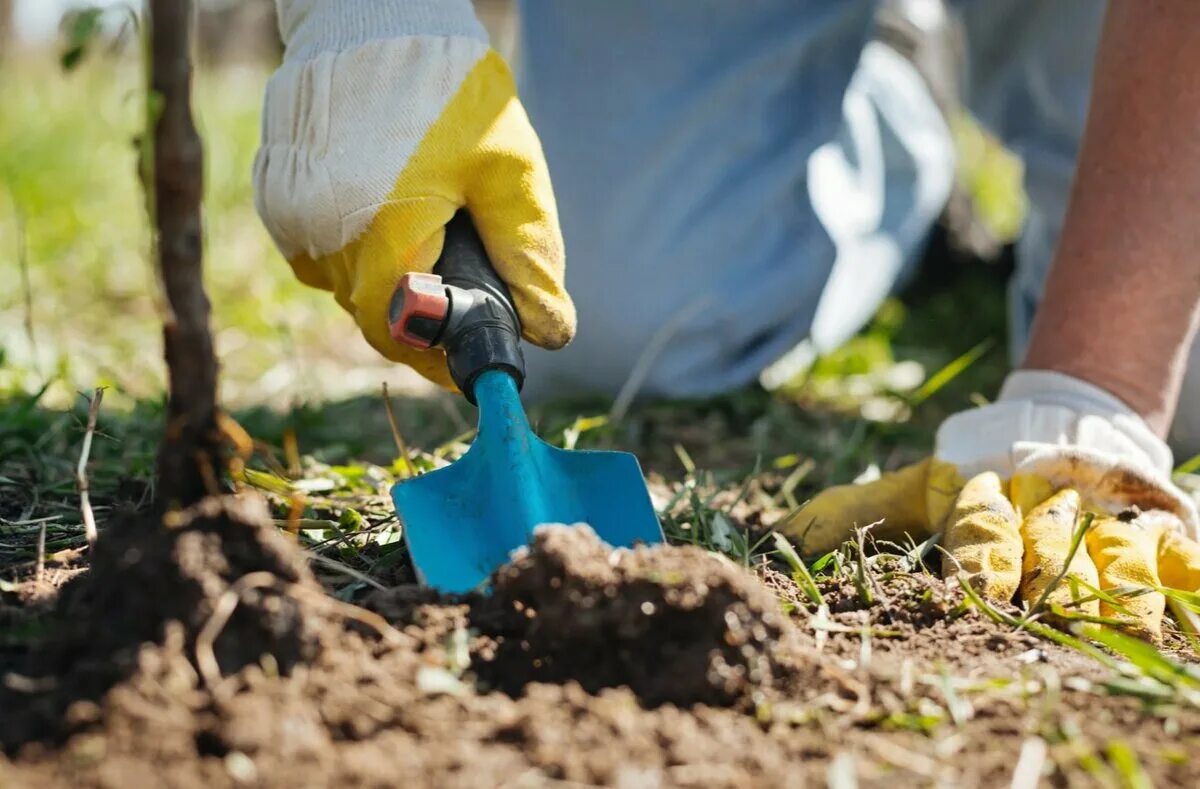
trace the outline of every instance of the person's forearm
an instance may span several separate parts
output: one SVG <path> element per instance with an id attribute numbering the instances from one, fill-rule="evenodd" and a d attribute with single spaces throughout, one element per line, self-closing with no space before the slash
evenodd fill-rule
<path id="1" fill-rule="evenodd" d="M 1200 3 L 1195 0 L 1112 0 L 1099 51 L 1090 114 L 1070 204 L 1056 256 L 1034 326 L 1024 368 L 1059 371 L 1089 381 L 1113 393 L 1141 415 L 1161 435 L 1165 435 L 1176 407 L 1188 349 L 1200 321 Z"/>

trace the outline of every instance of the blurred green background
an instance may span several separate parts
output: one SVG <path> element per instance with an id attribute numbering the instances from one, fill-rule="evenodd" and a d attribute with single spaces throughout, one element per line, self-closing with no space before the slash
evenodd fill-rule
<path id="1" fill-rule="evenodd" d="M 116 9 L 105 15 L 107 35 L 92 44 L 76 67 L 65 71 L 59 61 L 70 36 L 8 47 L 0 71 L 0 283 L 0 392 L 34 391 L 49 383 L 42 405 L 70 404 L 77 390 L 108 385 L 110 407 L 161 394 L 163 376 L 156 282 L 149 258 L 149 234 L 137 172 L 136 138 L 144 122 L 144 76 L 137 62 L 137 34 L 121 29 L 126 16 Z M 378 358 L 359 338 L 348 317 L 325 295 L 297 284 L 256 217 L 250 181 L 263 91 L 276 54 L 267 46 L 232 52 L 207 51 L 195 85 L 195 110 L 205 145 L 205 210 L 206 284 L 213 306 L 217 346 L 223 363 L 223 395 L 230 404 L 268 403 L 283 407 L 375 389 L 383 379 L 402 389 L 415 384 L 413 377 Z"/>

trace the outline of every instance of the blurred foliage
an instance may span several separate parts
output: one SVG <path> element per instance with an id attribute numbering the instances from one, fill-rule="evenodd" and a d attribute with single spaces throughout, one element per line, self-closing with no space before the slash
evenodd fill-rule
<path id="1" fill-rule="evenodd" d="M 1016 240 L 1023 226 L 1028 208 L 1023 188 L 1024 168 L 1021 159 L 1008 150 L 993 136 L 970 116 L 963 115 L 950 118 L 951 130 L 958 153 L 958 180 L 970 197 L 977 217 L 992 238 L 1001 243 L 1011 243 Z"/>
<path id="2" fill-rule="evenodd" d="M 65 74 L 50 56 L 29 56 L 5 64 L 0 82 L 0 282 L 29 285 L 0 289 L 0 350 L 6 358 L 0 372 L 0 391 L 36 391 L 45 381 L 53 382 L 42 403 L 66 405 L 77 390 L 99 385 L 113 386 L 112 405 L 158 394 L 162 384 L 160 326 L 146 220 L 137 178 L 136 136 L 140 135 L 144 109 L 141 73 L 133 59 L 99 51 L 82 67 Z M 411 379 L 383 362 L 360 340 L 351 322 L 327 295 L 300 286 L 274 248 L 255 213 L 250 175 L 258 141 L 260 106 L 268 69 L 264 66 L 203 70 L 197 75 L 195 104 L 206 146 L 205 185 L 206 282 L 213 305 L 217 344 L 223 360 L 224 396 L 233 403 L 276 402 L 282 405 L 375 388 L 382 379 L 398 384 Z"/>
<path id="3" fill-rule="evenodd" d="M 60 56 L 60 63 L 64 70 L 70 71 L 79 65 L 102 31 L 102 19 L 105 9 L 96 7 L 90 7 L 71 10 L 65 15 L 62 23 L 64 30 L 64 47 Z"/>

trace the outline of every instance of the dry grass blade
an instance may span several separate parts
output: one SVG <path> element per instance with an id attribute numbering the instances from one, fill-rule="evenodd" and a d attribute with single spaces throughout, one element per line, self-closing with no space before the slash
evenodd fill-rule
<path id="1" fill-rule="evenodd" d="M 926 380 L 909 398 L 909 405 L 914 408 L 927 400 L 970 367 L 992 349 L 995 343 L 992 339 L 986 339 L 953 360 Z"/>
<path id="2" fill-rule="evenodd" d="M 379 591 L 385 591 L 387 588 L 371 577 L 349 566 L 337 561 L 310 551 L 308 555 L 311 560 L 323 565 L 337 572 L 345 575 L 371 587 L 372 588 Z"/>
<path id="3" fill-rule="evenodd" d="M 389 624 L 383 617 L 376 613 L 307 588 L 296 586 L 292 586 L 289 590 L 331 610 L 344 618 L 355 621 L 375 631 L 383 641 L 389 644 L 398 644 L 404 642 L 405 636 L 398 630 Z"/>
<path id="4" fill-rule="evenodd" d="M 865 552 L 865 540 L 867 532 L 881 521 L 862 528 L 855 528 L 855 540 L 850 542 L 855 551 L 857 557 L 855 562 L 856 566 L 854 578 L 857 589 L 861 598 L 869 605 L 874 605 L 876 596 L 874 592 L 875 580 L 867 566 L 868 562 Z"/>
<path id="5" fill-rule="evenodd" d="M 776 549 L 792 570 L 792 578 L 814 605 L 819 606 L 824 605 L 825 601 L 815 580 L 791 543 L 782 535 L 777 532 L 772 532 L 772 536 Z"/>
<path id="6" fill-rule="evenodd" d="M 680 331 L 691 321 L 710 307 L 713 301 L 711 296 L 705 295 L 683 307 L 667 319 L 648 341 L 618 393 L 608 414 L 609 422 L 616 425 L 624 419 L 646 380 L 654 369 L 654 364 L 676 334 Z"/>
<path id="7" fill-rule="evenodd" d="M 39 536 L 37 545 L 36 568 L 35 572 L 38 583 L 42 582 L 44 578 L 45 566 L 47 524 L 44 520 L 40 525 Z"/>
<path id="8" fill-rule="evenodd" d="M 1040 784 L 1042 772 L 1047 758 L 1048 749 L 1046 741 L 1039 737 L 1030 737 L 1023 742 L 1010 786 L 1014 789 L 1035 789 Z"/>
<path id="9" fill-rule="evenodd" d="M 382 398 L 384 403 L 386 414 L 396 447 L 405 465 L 409 477 L 414 477 L 418 474 L 412 462 L 409 449 L 399 429 L 397 420 L 392 407 L 387 383 L 382 383 Z"/>
<path id="10" fill-rule="evenodd" d="M 89 400 L 88 417 L 79 459 L 76 469 L 76 483 L 79 495 L 81 514 L 89 547 L 94 547 L 97 537 L 97 529 L 89 495 L 89 482 L 86 470 L 91 451 L 92 441 L 95 432 L 98 415 L 105 389 L 98 386 Z"/>
<path id="11" fill-rule="evenodd" d="M 1081 520 L 1080 525 L 1073 534 L 1071 544 L 1062 569 L 1042 593 L 1037 601 L 1028 611 L 1022 620 L 1022 624 L 1041 612 L 1050 596 L 1068 574 L 1072 562 L 1087 533 L 1094 521 L 1095 515 L 1089 512 L 1085 514 Z"/>
<path id="12" fill-rule="evenodd" d="M 224 679 L 215 655 L 215 642 L 231 618 L 245 592 L 254 589 L 277 587 L 280 594 L 296 595 L 335 612 L 344 618 L 354 620 L 377 632 L 384 641 L 390 644 L 401 643 L 403 635 L 375 613 L 335 599 L 297 584 L 286 584 L 276 575 L 267 571 L 260 571 L 243 576 L 233 583 L 217 602 L 211 615 L 197 636 L 195 648 L 196 665 L 207 687 L 215 693 L 220 693 Z"/>
<path id="13" fill-rule="evenodd" d="M 270 587 L 279 583 L 279 578 L 273 573 L 263 571 L 249 574 L 238 579 L 222 596 L 217 602 L 211 615 L 196 637 L 195 651 L 197 668 L 207 687 L 214 690 L 221 684 L 222 676 L 214 649 L 215 641 L 236 609 L 242 593 L 250 589 Z"/>

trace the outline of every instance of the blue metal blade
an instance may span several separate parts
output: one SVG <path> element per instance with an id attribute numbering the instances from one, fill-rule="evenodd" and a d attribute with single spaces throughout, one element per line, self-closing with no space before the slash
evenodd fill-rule
<path id="1" fill-rule="evenodd" d="M 637 459 L 627 452 L 567 451 L 546 444 L 532 433 L 513 379 L 503 371 L 490 371 L 479 377 L 473 390 L 480 409 L 477 440 L 463 457 L 449 466 L 394 485 L 392 495 L 409 550 L 422 582 L 445 592 L 465 592 L 480 586 L 498 566 L 508 561 L 513 551 L 530 543 L 534 527 L 548 523 L 588 523 L 602 540 L 616 548 L 664 541 Z"/>

